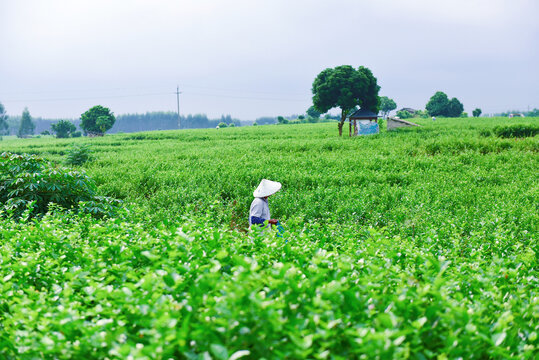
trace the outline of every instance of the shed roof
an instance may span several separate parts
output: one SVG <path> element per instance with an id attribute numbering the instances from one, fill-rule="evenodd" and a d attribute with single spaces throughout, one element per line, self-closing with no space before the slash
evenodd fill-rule
<path id="1" fill-rule="evenodd" d="M 350 119 L 371 119 L 376 118 L 379 116 L 378 115 L 371 111 L 366 109 L 359 109 L 349 116 Z"/>
<path id="2" fill-rule="evenodd" d="M 397 122 L 410 126 L 421 126 L 419 125 L 402 119 L 394 118 L 396 117 L 391 117 L 387 119 L 389 120 L 387 121 L 393 121 Z"/>

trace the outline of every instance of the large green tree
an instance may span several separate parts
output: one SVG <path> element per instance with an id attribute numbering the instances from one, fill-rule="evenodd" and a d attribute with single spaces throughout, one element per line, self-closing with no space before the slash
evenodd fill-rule
<path id="1" fill-rule="evenodd" d="M 34 122 L 33 122 L 29 112 L 27 108 L 25 108 L 22 114 L 21 121 L 19 127 L 19 129 L 17 135 L 19 137 L 26 137 L 26 136 L 34 134 L 35 126 Z"/>
<path id="2" fill-rule="evenodd" d="M 380 111 L 381 111 L 384 118 L 387 118 L 388 114 L 393 110 L 397 109 L 397 105 L 394 100 L 389 98 L 385 96 L 381 96 L 383 97 L 380 97 Z"/>
<path id="3" fill-rule="evenodd" d="M 8 133 L 9 126 L 7 122 L 8 116 L 2 103 L 0 103 L 0 135 L 4 135 Z"/>
<path id="4" fill-rule="evenodd" d="M 425 108 L 430 116 L 446 116 L 446 110 L 449 104 L 449 100 L 447 95 L 444 92 L 438 91 L 431 97 Z"/>
<path id="5" fill-rule="evenodd" d="M 452 98 L 449 102 L 447 112 L 447 117 L 460 117 L 463 113 L 464 108 L 462 103 L 456 98 Z"/>
<path id="6" fill-rule="evenodd" d="M 65 120 L 61 120 L 56 123 L 51 125 L 51 129 L 56 133 L 56 137 L 59 138 L 66 138 L 70 137 L 70 135 L 76 131 L 76 127 L 72 122 Z"/>
<path id="7" fill-rule="evenodd" d="M 379 107 L 379 102 L 378 93 L 380 88 L 377 84 L 377 80 L 369 69 L 362 66 L 356 69 L 349 65 L 343 65 L 333 68 L 328 68 L 322 71 L 315 79 L 312 86 L 313 100 L 314 107 L 321 113 L 325 113 L 332 108 L 337 107 L 341 109 L 341 117 L 338 124 L 339 136 L 342 136 L 342 128 L 347 117 L 356 106 L 378 113 Z"/>
<path id="8" fill-rule="evenodd" d="M 472 113 L 474 117 L 479 117 L 481 115 L 482 111 L 480 108 L 475 108 L 477 109 L 474 109 Z"/>
<path id="9" fill-rule="evenodd" d="M 80 127 L 90 136 L 103 136 L 105 132 L 109 130 L 114 124 L 116 119 L 112 112 L 108 108 L 98 105 L 93 107 L 81 115 L 81 122 Z"/>
<path id="10" fill-rule="evenodd" d="M 444 92 L 438 91 L 431 97 L 429 101 L 426 105 L 426 109 L 430 116 L 458 117 L 460 117 L 464 109 L 462 104 L 457 98 L 453 98 L 450 100 Z"/>

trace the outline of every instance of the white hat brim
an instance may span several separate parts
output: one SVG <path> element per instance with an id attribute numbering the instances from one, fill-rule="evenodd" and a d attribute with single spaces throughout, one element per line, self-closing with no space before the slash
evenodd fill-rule
<path id="1" fill-rule="evenodd" d="M 274 194 L 280 190 L 282 186 L 281 183 L 274 181 L 263 179 L 257 188 L 253 193 L 253 197 L 261 198 L 269 196 Z"/>

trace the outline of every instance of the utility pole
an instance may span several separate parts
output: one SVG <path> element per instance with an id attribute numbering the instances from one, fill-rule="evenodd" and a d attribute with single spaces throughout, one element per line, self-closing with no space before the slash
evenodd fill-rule
<path id="1" fill-rule="evenodd" d="M 176 93 L 177 97 L 177 104 L 178 120 L 178 129 L 180 129 L 180 120 L 181 122 L 180 113 L 179 96 L 182 93 L 179 90 L 179 86 L 178 84 Z"/>

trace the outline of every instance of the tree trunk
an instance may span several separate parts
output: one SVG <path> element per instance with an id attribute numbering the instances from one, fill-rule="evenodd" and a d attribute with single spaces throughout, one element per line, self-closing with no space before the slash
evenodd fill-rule
<path id="1" fill-rule="evenodd" d="M 349 119 L 349 137 L 352 137 L 352 121 L 353 120 Z"/>
<path id="2" fill-rule="evenodd" d="M 347 111 L 343 110 L 342 109 L 341 115 L 341 119 L 339 123 L 338 122 L 339 136 L 342 137 L 342 132 L 344 123 L 346 119 Z"/>

